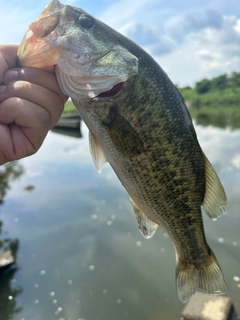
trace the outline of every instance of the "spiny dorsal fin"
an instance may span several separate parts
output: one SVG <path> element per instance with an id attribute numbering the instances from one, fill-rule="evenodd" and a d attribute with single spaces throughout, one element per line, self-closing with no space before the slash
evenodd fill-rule
<path id="1" fill-rule="evenodd" d="M 151 238 L 154 234 L 158 226 L 158 225 L 149 219 L 138 207 L 133 201 L 131 198 L 130 199 L 132 203 L 136 218 L 138 222 L 139 229 L 142 235 L 147 239 Z"/>
<path id="2" fill-rule="evenodd" d="M 99 142 L 93 133 L 92 134 L 90 130 L 89 132 L 89 142 L 90 152 L 92 156 L 95 167 L 98 173 L 101 173 L 103 167 L 106 161 L 106 157 L 105 156 L 102 148 Z"/>
<path id="3" fill-rule="evenodd" d="M 206 212 L 211 219 L 215 219 L 225 211 L 227 207 L 227 201 L 225 192 L 223 187 L 214 169 L 209 161 L 205 155 L 205 171 L 206 187 L 204 200 L 202 204 L 203 207 Z"/>

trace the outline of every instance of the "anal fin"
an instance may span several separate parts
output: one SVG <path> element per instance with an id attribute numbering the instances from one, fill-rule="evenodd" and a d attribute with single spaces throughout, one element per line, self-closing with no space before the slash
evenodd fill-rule
<path id="1" fill-rule="evenodd" d="M 154 234 L 158 226 L 159 225 L 155 223 L 148 218 L 138 207 L 130 197 L 130 201 L 131 200 L 138 224 L 139 229 L 141 233 L 144 237 L 148 239 L 151 238 Z"/>
<path id="2" fill-rule="evenodd" d="M 203 207 L 206 212 L 211 219 L 215 219 L 225 211 L 227 207 L 227 201 L 225 192 L 223 187 L 214 169 L 209 161 L 205 155 L 205 173 L 206 187 L 204 200 L 202 204 Z"/>
<path id="3" fill-rule="evenodd" d="M 98 140 L 95 136 L 90 130 L 89 132 L 89 142 L 90 152 L 92 156 L 95 167 L 98 173 L 101 173 L 103 167 L 106 161 L 106 158 L 102 148 Z"/>

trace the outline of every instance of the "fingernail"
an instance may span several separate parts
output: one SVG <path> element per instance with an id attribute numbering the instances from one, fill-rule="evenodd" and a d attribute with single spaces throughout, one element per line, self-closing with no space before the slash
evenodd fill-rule
<path id="1" fill-rule="evenodd" d="M 17 80 L 19 76 L 19 70 L 13 69 L 9 70 L 7 70 L 4 75 L 4 83 L 6 84 L 14 80 Z"/>
<path id="2" fill-rule="evenodd" d="M 0 95 L 3 94 L 6 89 L 7 86 L 3 85 L 0 85 Z"/>

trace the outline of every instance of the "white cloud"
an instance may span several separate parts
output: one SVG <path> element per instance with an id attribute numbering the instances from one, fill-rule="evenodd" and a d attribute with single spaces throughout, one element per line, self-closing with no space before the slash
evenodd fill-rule
<path id="1" fill-rule="evenodd" d="M 163 55 L 161 54 L 166 54 L 174 50 L 175 46 L 175 42 L 170 37 L 163 33 L 159 32 L 159 30 L 155 28 L 148 27 L 147 25 L 138 23 L 136 24 L 127 26 L 124 33 L 131 39 L 141 46 L 146 46 L 144 47 L 149 49 L 147 50 L 153 53 L 151 54 Z"/>
<path id="2" fill-rule="evenodd" d="M 234 30 L 238 33 L 240 34 L 240 20 L 239 18 L 236 22 L 235 27 L 234 25 Z"/>
<path id="3" fill-rule="evenodd" d="M 176 49 L 167 56 L 155 57 L 162 66 L 169 74 L 172 79 L 180 85 L 187 85 L 204 78 L 211 78 L 220 74 L 228 73 L 228 74 L 234 71 L 240 71 L 240 58 L 239 54 L 240 50 L 240 35 L 233 29 L 236 24 L 237 18 L 232 16 L 233 17 L 223 17 L 223 24 L 220 29 L 212 28 L 205 28 L 199 32 L 193 32 L 186 35 Z"/>
<path id="4" fill-rule="evenodd" d="M 240 154 L 236 154 L 231 161 L 232 166 L 240 170 Z"/>
<path id="5" fill-rule="evenodd" d="M 239 17 L 240 13 L 237 9 L 238 0 L 233 0 L 227 4 L 224 0 L 196 1 L 189 7 L 189 0 L 185 0 L 179 4 L 171 0 L 167 2 L 159 0 L 140 0 L 136 2 L 132 2 L 130 7 L 128 0 L 110 1 L 103 0 L 99 3 L 95 1 L 86 4 L 79 0 L 67 0 L 63 2 L 81 7 L 112 27 L 128 36 L 150 53 L 160 64 L 174 82 L 180 85 L 191 85 L 200 79 L 240 70 L 240 21 Z M 1 14 L 0 27 L 2 31 L 0 35 L 0 43 L 20 42 L 30 22 L 34 20 L 48 3 L 48 0 L 42 0 L 35 4 L 27 0 L 21 3 L 11 0 L 1 4 Z"/>
<path id="6" fill-rule="evenodd" d="M 199 141 L 203 150 L 213 165 L 216 166 L 221 167 L 223 171 L 226 171 L 226 168 L 235 168 L 240 169 L 240 161 L 239 163 L 240 157 L 239 153 L 240 147 L 240 130 L 233 131 L 229 129 L 222 129 L 211 126 L 205 127 L 195 125 L 196 130 Z"/>
<path id="7" fill-rule="evenodd" d="M 217 53 L 212 53 L 211 51 L 204 49 L 201 50 L 197 52 L 197 56 L 202 60 L 213 61 L 216 59 L 218 59 L 220 55 Z"/>
<path id="8" fill-rule="evenodd" d="M 187 7 L 184 13 L 171 10 L 169 8 L 171 1 L 167 4 L 157 3 L 154 1 L 149 5 L 149 1 L 141 1 L 133 3 L 130 10 L 123 10 L 126 6 L 126 0 L 115 2 L 101 17 L 101 19 L 127 36 L 141 46 L 154 57 L 161 66 L 169 75 L 173 82 L 182 85 L 192 85 L 203 78 L 211 78 L 221 74 L 240 70 L 240 58 L 239 54 L 240 50 L 240 23 L 233 11 L 231 15 L 223 14 L 215 8 L 224 9 L 224 2 L 218 7 L 214 1 L 202 3 L 202 7 L 198 4 L 190 10 Z M 187 2 L 184 2 L 185 7 Z"/>
<path id="9" fill-rule="evenodd" d="M 223 19 L 221 15 L 218 11 L 212 9 L 206 8 L 205 10 L 191 11 L 186 12 L 186 14 L 182 15 L 173 16 L 166 22 L 165 26 L 166 32 L 170 35 L 175 39 L 179 41 L 183 38 L 188 34 L 200 31 L 206 28 L 220 29 L 222 27 Z"/>

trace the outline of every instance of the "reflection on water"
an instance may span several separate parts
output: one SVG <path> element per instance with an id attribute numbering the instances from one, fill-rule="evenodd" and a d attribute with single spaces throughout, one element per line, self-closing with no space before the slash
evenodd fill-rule
<path id="1" fill-rule="evenodd" d="M 7 231 L 5 230 L 3 221 L 0 220 L 0 255 L 1 265 L 4 265 L 0 269 L 0 311 L 1 319 L 9 320 L 22 311 L 22 307 L 18 307 L 18 297 L 22 290 L 21 286 L 16 287 L 12 286 L 12 282 L 14 282 L 14 276 L 18 268 L 15 263 L 8 265 L 6 264 L 16 260 L 19 247 L 19 240 L 14 240 L 11 238 L 7 237 Z M 7 193 L 11 188 L 10 186 L 11 182 L 19 178 L 24 172 L 23 166 L 17 162 L 13 162 L 4 165 L 0 167 L 0 206 L 4 204 L 4 199 Z M 9 262 L 2 260 L 3 254 L 4 252 L 8 252 Z"/>
<path id="2" fill-rule="evenodd" d="M 22 166 L 17 162 L 10 162 L 12 163 L 8 163 L 0 167 L 0 206 L 3 202 L 3 199 L 10 188 L 10 182 L 15 180 L 19 178 L 24 172 L 23 166 Z"/>
<path id="3" fill-rule="evenodd" d="M 54 127 L 51 131 L 59 134 L 73 137 L 80 138 L 82 137 L 81 128 L 82 127 L 78 128 L 80 129 L 70 128 Z"/>
<path id="4" fill-rule="evenodd" d="M 97 175 L 89 154 L 87 129 L 82 125 L 83 138 L 79 139 L 50 132 L 41 150 L 36 155 L 19 161 L 26 171 L 21 178 L 13 182 L 1 207 L 1 217 L 9 237 L 19 239 L 21 245 L 18 251 L 18 270 L 0 293 L 13 297 L 7 301 L 0 297 L 1 314 L 6 314 L 6 319 L 17 320 L 63 319 L 67 320 L 137 319 L 142 320 L 179 319 L 183 305 L 178 300 L 175 287 L 175 254 L 170 240 L 164 230 L 159 227 L 153 239 L 144 240 L 139 232 L 128 196 L 110 167 L 106 165 L 101 175 Z M 208 241 L 217 256 L 222 268 L 228 284 L 228 293 L 240 313 L 240 211 L 240 130 L 223 129 L 197 126 L 197 132 L 201 145 L 216 169 L 224 185 L 229 201 L 228 214 L 213 222 L 204 214 L 205 229 Z M 11 308 L 12 304 L 23 306 L 16 314 Z M 28 186 L 35 186 L 30 193 L 24 189 Z M 14 295 L 16 288 L 20 288 L 21 295 Z"/>
<path id="5" fill-rule="evenodd" d="M 235 129 L 240 129 L 240 109 L 238 105 L 230 105 L 228 106 L 217 106 L 219 107 L 214 106 L 194 107 L 190 108 L 190 112 L 193 118 L 195 119 L 196 123 L 202 126 L 207 126 L 212 125 L 216 127 L 223 128 L 230 127 L 228 128 Z"/>
<path id="6" fill-rule="evenodd" d="M 15 274 L 18 270 L 18 268 L 14 263 L 13 265 L 0 268 L 0 310 L 1 319 L 7 320 L 14 319 L 17 315 L 23 311 L 23 308 L 19 306 L 18 296 L 21 294 L 23 289 L 19 286 L 14 285 L 15 280 L 14 278 Z M 14 240 L 16 241 L 11 240 L 9 246 L 16 260 L 16 255 L 19 248 L 19 240 Z"/>

